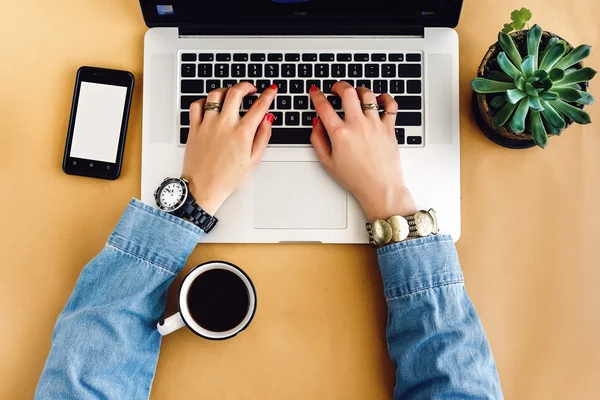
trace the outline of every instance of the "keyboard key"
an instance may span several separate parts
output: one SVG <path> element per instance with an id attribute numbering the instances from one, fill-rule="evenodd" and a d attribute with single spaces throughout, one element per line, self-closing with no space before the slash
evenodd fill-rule
<path id="1" fill-rule="evenodd" d="M 346 65 L 344 64 L 333 64 L 331 69 L 331 73 L 332 77 L 345 77 L 346 75 Z"/>
<path id="2" fill-rule="evenodd" d="M 395 128 L 395 134 L 397 141 L 399 145 L 404 145 L 405 141 L 405 129 L 403 128 Z"/>
<path id="3" fill-rule="evenodd" d="M 342 108 L 342 102 L 340 97 L 336 96 L 328 96 L 327 99 L 335 110 L 341 110 Z"/>
<path id="4" fill-rule="evenodd" d="M 329 65 L 327 64 L 317 64 L 315 67 L 315 77 L 321 78 L 325 78 L 329 77 Z"/>
<path id="5" fill-rule="evenodd" d="M 258 96 L 247 96 L 243 98 L 242 104 L 242 108 L 246 110 L 249 110 L 250 108 L 258 98 Z"/>
<path id="6" fill-rule="evenodd" d="M 345 116 L 344 112 L 337 112 L 337 116 L 338 115 L 340 119 L 344 119 L 344 114 Z"/>
<path id="7" fill-rule="evenodd" d="M 372 54 L 371 57 L 371 61 L 386 61 L 386 54 L 380 53 L 376 54 Z"/>
<path id="8" fill-rule="evenodd" d="M 262 71 L 263 71 L 262 64 L 249 64 L 248 67 L 248 76 L 251 77 L 261 77 L 263 76 Z"/>
<path id="9" fill-rule="evenodd" d="M 330 93 L 332 92 L 332 88 L 335 83 L 337 83 L 337 81 L 333 80 L 324 80 L 323 82 L 323 86 L 322 91 L 325 93 Z"/>
<path id="10" fill-rule="evenodd" d="M 419 80 L 408 80 L 407 83 L 407 93 L 414 94 L 422 93 L 421 92 L 422 90 L 421 85 L 421 81 Z"/>
<path id="11" fill-rule="evenodd" d="M 181 110 L 189 110 L 191 104 L 196 101 L 200 99 L 206 98 L 206 96 L 194 96 L 184 95 L 186 96 L 181 96 L 180 101 L 180 106 Z"/>
<path id="12" fill-rule="evenodd" d="M 403 93 L 404 93 L 404 81 L 402 80 L 392 80 L 391 83 L 390 92 L 394 94 Z"/>
<path id="13" fill-rule="evenodd" d="M 406 61 L 409 62 L 420 62 L 421 60 L 421 54 L 417 53 L 408 53 L 410 54 L 406 54 Z"/>
<path id="14" fill-rule="evenodd" d="M 365 66 L 365 76 L 368 77 L 379 77 L 379 65 L 375 64 L 368 64 L 366 65 Z"/>
<path id="15" fill-rule="evenodd" d="M 241 117 L 243 118 L 247 113 L 248 112 L 242 111 L 239 112 L 240 117 Z"/>
<path id="16" fill-rule="evenodd" d="M 300 54 L 294 53 L 288 53 L 290 54 L 285 54 L 285 61 L 289 62 L 293 62 L 300 61 Z"/>
<path id="17" fill-rule="evenodd" d="M 348 76 L 354 78 L 359 78 L 363 76 L 363 66 L 360 64 L 350 64 L 348 70 Z"/>
<path id="18" fill-rule="evenodd" d="M 190 125 L 189 112 L 190 111 L 182 111 L 180 115 L 180 125 L 184 126 L 188 126 Z"/>
<path id="19" fill-rule="evenodd" d="M 422 144 L 422 138 L 419 136 L 409 136 L 407 139 L 407 144 L 412 145 L 418 145 Z"/>
<path id="20" fill-rule="evenodd" d="M 283 61 L 283 55 L 281 54 L 268 54 L 268 61 L 276 62 L 279 61 Z"/>
<path id="21" fill-rule="evenodd" d="M 248 61 L 248 54 L 242 53 L 237 53 L 233 55 L 233 60 L 236 61 L 241 62 Z"/>
<path id="22" fill-rule="evenodd" d="M 188 137 L 189 133 L 189 128 L 180 128 L 180 143 L 182 144 L 186 144 L 187 142 Z"/>
<path id="23" fill-rule="evenodd" d="M 387 93 L 388 91 L 388 81 L 384 80 L 375 80 L 373 83 L 373 92 L 376 93 Z"/>
<path id="24" fill-rule="evenodd" d="M 211 91 L 221 87 L 221 84 L 220 80 L 207 80 L 206 83 L 206 91 L 207 93 Z"/>
<path id="25" fill-rule="evenodd" d="M 201 61 L 214 61 L 214 56 L 215 55 L 211 54 L 202 53 L 198 55 L 198 60 Z"/>
<path id="26" fill-rule="evenodd" d="M 352 61 L 352 55 L 347 53 L 343 53 L 341 54 L 337 54 L 337 61 L 340 62 L 347 62 Z"/>
<path id="27" fill-rule="evenodd" d="M 184 77 L 195 77 L 196 75 L 196 65 L 194 64 L 182 64 L 181 67 L 181 76 Z"/>
<path id="28" fill-rule="evenodd" d="M 300 124 L 300 113 L 298 112 L 286 112 L 285 115 L 285 124 L 289 126 L 299 126 Z"/>
<path id="29" fill-rule="evenodd" d="M 292 108 L 292 101 L 291 96 L 277 96 L 276 100 L 277 104 L 277 108 L 281 110 L 291 110 Z"/>
<path id="30" fill-rule="evenodd" d="M 362 87 L 366 88 L 371 89 L 371 81 L 369 80 L 358 80 L 357 83 L 356 87 Z"/>
<path id="31" fill-rule="evenodd" d="M 284 77 L 288 78 L 292 78 L 296 76 L 296 65 L 294 64 L 283 64 L 281 67 L 281 76 Z"/>
<path id="32" fill-rule="evenodd" d="M 290 83 L 290 93 L 304 93 L 304 91 L 305 85 L 303 80 L 291 80 Z"/>
<path id="33" fill-rule="evenodd" d="M 400 61 L 400 62 L 404 61 L 404 56 L 403 54 L 395 53 L 389 55 L 389 61 Z"/>
<path id="34" fill-rule="evenodd" d="M 312 65 L 310 64 L 300 64 L 298 67 L 298 77 L 307 78 L 311 78 L 312 76 Z"/>
<path id="35" fill-rule="evenodd" d="M 286 80 L 275 80 L 272 82 L 278 86 L 278 94 L 283 94 L 287 93 L 288 89 Z"/>
<path id="36" fill-rule="evenodd" d="M 284 128 L 273 128 L 271 138 L 269 142 L 271 144 L 310 144 L 310 136 L 312 132 L 312 128 L 306 127 L 288 127 Z"/>
<path id="37" fill-rule="evenodd" d="M 312 126 L 312 120 L 317 117 L 317 114 L 314 112 L 303 112 L 302 115 L 302 125 L 305 126 Z"/>
<path id="38" fill-rule="evenodd" d="M 244 77 L 246 74 L 246 65 L 244 64 L 233 64 L 231 67 L 231 76 L 234 77 Z"/>
<path id="39" fill-rule="evenodd" d="M 319 60 L 322 62 L 331 62 L 335 61 L 335 57 L 334 54 L 329 53 L 319 54 Z"/>
<path id="40" fill-rule="evenodd" d="M 419 64 L 399 64 L 398 67 L 398 77 L 421 77 L 421 65 Z"/>
<path id="41" fill-rule="evenodd" d="M 312 62 L 317 61 L 317 54 L 309 53 L 302 55 L 302 61 L 307 62 Z"/>
<path id="42" fill-rule="evenodd" d="M 198 64 L 198 77 L 204 77 L 208 78 L 213 76 L 213 65 L 211 64 Z"/>
<path id="43" fill-rule="evenodd" d="M 265 67 L 265 77 L 275 78 L 279 77 L 279 65 L 277 64 L 266 64 Z"/>
<path id="44" fill-rule="evenodd" d="M 264 92 L 271 84 L 272 83 L 268 80 L 257 80 L 256 82 L 257 92 L 260 93 Z"/>
<path id="45" fill-rule="evenodd" d="M 351 79 L 346 79 L 342 80 L 342 81 L 346 82 L 352 86 L 353 87 L 355 87 L 355 81 Z"/>
<path id="46" fill-rule="evenodd" d="M 223 80 L 223 82 L 222 86 L 225 88 L 230 88 L 236 84 L 237 84 L 237 80 Z"/>
<path id="47" fill-rule="evenodd" d="M 320 90 L 321 86 L 321 82 L 318 80 L 307 80 L 306 83 L 306 92 L 309 92 L 311 87 L 315 86 L 319 88 Z"/>
<path id="48" fill-rule="evenodd" d="M 181 60 L 184 61 L 196 61 L 196 54 L 194 53 L 183 53 L 181 57 Z"/>
<path id="49" fill-rule="evenodd" d="M 181 92 L 184 93 L 203 93 L 204 91 L 204 81 L 202 80 L 193 80 L 185 79 L 181 81 Z"/>
<path id="50" fill-rule="evenodd" d="M 394 98 L 398 105 L 399 110 L 421 110 L 421 96 L 395 96 Z"/>
<path id="51" fill-rule="evenodd" d="M 250 55 L 250 60 L 255 62 L 266 61 L 266 55 L 262 53 L 254 53 Z"/>
<path id="52" fill-rule="evenodd" d="M 216 55 L 216 61 L 231 61 L 231 54 L 221 53 Z"/>
<path id="53" fill-rule="evenodd" d="M 293 108 L 299 110 L 307 110 L 309 107 L 309 97 L 307 96 L 294 96 L 293 104 Z"/>
<path id="54" fill-rule="evenodd" d="M 359 53 L 361 54 L 354 54 L 354 61 L 357 62 L 364 62 L 369 61 L 369 55 L 364 53 Z"/>
<path id="55" fill-rule="evenodd" d="M 382 76 L 385 77 L 395 77 L 396 75 L 396 65 L 394 64 L 383 64 L 382 67 Z"/>
<path id="56" fill-rule="evenodd" d="M 215 77 L 229 77 L 229 64 L 216 64 L 215 67 Z"/>
<path id="57" fill-rule="evenodd" d="M 396 121 L 395 126 L 420 126 L 422 123 L 422 116 L 421 112 L 399 112 L 396 117 Z"/>
<path id="58" fill-rule="evenodd" d="M 274 117 L 273 126 L 279 126 L 283 125 L 283 113 L 281 112 L 270 112 L 272 113 Z"/>

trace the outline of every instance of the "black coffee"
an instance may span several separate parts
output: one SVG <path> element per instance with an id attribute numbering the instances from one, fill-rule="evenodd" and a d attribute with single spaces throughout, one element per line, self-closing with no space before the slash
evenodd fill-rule
<path id="1" fill-rule="evenodd" d="M 227 331 L 239 325 L 247 314 L 249 307 L 249 294 L 245 284 L 237 275 L 229 271 L 221 269 L 213 269 L 200 274 L 191 285 L 188 294 L 187 301 L 189 310 L 192 317 L 202 328 L 214 332 L 222 332 Z"/>

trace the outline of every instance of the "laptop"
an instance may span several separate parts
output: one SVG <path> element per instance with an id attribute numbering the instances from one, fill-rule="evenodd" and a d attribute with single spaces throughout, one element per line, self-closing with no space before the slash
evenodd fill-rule
<path id="1" fill-rule="evenodd" d="M 436 208 L 441 233 L 451 234 L 457 241 L 460 235 L 459 78 L 458 61 L 458 37 L 453 29 L 458 23 L 462 0 L 423 0 L 419 1 L 379 0 L 224 0 L 212 1 L 140 0 L 148 30 L 144 40 L 143 126 L 141 194 L 145 203 L 155 205 L 153 192 L 165 177 L 180 176 L 189 126 L 189 105 L 215 88 L 231 86 L 244 79 L 257 86 L 259 93 L 274 82 L 280 87 L 271 111 L 275 116 L 272 138 L 261 163 L 246 185 L 228 199 L 217 213 L 219 224 L 202 241 L 226 243 L 367 243 L 366 219 L 355 199 L 334 182 L 320 165 L 309 141 L 315 110 L 308 97 L 310 86 L 319 86 L 343 118 L 343 111 L 339 98 L 331 93 L 331 86 L 339 80 L 370 88 L 376 93 L 389 92 L 399 104 L 395 130 L 406 182 L 414 197 L 418 208 Z M 250 96 L 244 100 L 240 113 L 247 111 L 254 98 Z"/>

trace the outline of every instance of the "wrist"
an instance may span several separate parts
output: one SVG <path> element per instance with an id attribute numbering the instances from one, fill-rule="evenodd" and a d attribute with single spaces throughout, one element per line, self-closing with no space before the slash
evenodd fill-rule
<path id="1" fill-rule="evenodd" d="M 212 216 L 214 216 L 223 203 L 225 199 L 220 199 L 220 196 L 216 196 L 210 193 L 210 191 L 201 189 L 192 181 L 188 181 L 189 183 L 189 188 L 190 192 L 195 199 L 197 204 L 207 213 Z"/>
<path id="2" fill-rule="evenodd" d="M 357 198 L 369 222 L 379 219 L 387 219 L 393 215 L 406 216 L 415 214 L 417 210 L 414 201 L 410 192 L 406 186 L 401 186 L 376 192 L 360 198 Z"/>

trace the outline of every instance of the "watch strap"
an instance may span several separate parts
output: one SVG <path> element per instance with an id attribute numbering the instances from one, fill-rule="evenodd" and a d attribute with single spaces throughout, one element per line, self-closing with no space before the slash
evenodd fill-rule
<path id="1" fill-rule="evenodd" d="M 203 210 L 195 201 L 194 198 L 192 202 L 187 202 L 180 208 L 181 212 L 180 216 L 188 220 L 195 225 L 202 229 L 207 235 L 214 227 L 218 221 L 217 217 L 212 216 Z"/>

